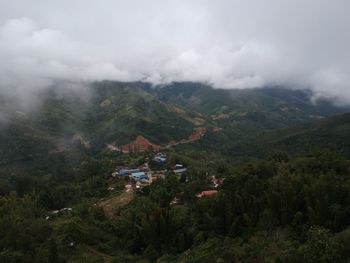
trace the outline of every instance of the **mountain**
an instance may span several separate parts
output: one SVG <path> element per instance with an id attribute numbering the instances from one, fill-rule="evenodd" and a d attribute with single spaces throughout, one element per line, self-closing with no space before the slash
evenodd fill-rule
<path id="1" fill-rule="evenodd" d="M 190 134 L 194 126 L 201 125 L 204 121 L 199 115 L 190 111 L 186 111 L 179 107 L 171 103 L 166 103 L 160 100 L 150 93 L 130 83 L 103 82 L 95 84 L 91 102 L 92 108 L 89 113 L 88 117 L 89 121 L 89 126 L 93 127 L 92 134 L 96 139 L 97 142 L 111 142 L 116 141 L 119 143 L 127 143 L 131 140 L 135 139 L 138 135 L 142 135 L 153 142 L 158 143 L 165 143 L 172 139 L 177 139 Z"/>
<path id="2" fill-rule="evenodd" d="M 245 152 L 245 145 L 253 139 L 261 134 L 283 129 L 288 129 L 292 127 L 323 119 L 336 114 L 350 112 L 350 107 L 339 107 L 327 101 L 322 101 L 312 102 L 312 94 L 306 90 L 292 90 L 280 87 L 271 87 L 243 90 L 236 90 L 214 89 L 209 86 L 198 83 L 174 83 L 164 87 L 148 88 L 150 92 L 163 101 L 169 103 L 173 103 L 191 111 L 200 112 L 203 117 L 207 119 L 207 124 L 212 130 L 217 132 L 207 134 L 205 138 L 196 144 L 196 149 L 202 149 L 206 151 L 229 153 L 234 156 L 242 156 Z M 258 154 L 254 151 L 248 153 L 254 157 Z"/>
<path id="3" fill-rule="evenodd" d="M 174 83 L 168 86 L 150 89 L 161 101 L 170 102 L 191 110 L 196 111 L 217 121 L 225 120 L 225 122 L 231 120 L 260 122 L 261 123 L 266 122 L 265 127 L 273 126 L 273 128 L 287 126 L 293 123 L 300 123 L 342 112 L 350 111 L 350 107 L 345 107 L 341 108 L 326 101 L 311 102 L 312 93 L 306 90 L 293 90 L 281 87 L 271 87 L 241 90 L 237 89 L 228 90 L 226 89 L 213 89 L 212 87 L 198 83 Z"/>
<path id="4" fill-rule="evenodd" d="M 350 113 L 343 114 L 334 116 L 319 120 L 300 126 L 284 129 L 262 134 L 262 135 L 249 142 L 250 149 L 245 153 L 249 154 L 254 152 L 262 157 L 267 151 L 274 152 L 282 151 L 294 154 L 307 153 L 314 150 L 330 149 L 341 152 L 346 156 L 350 156 Z M 247 145 L 241 147 L 244 148 L 249 148 Z"/>
<path id="5" fill-rule="evenodd" d="M 39 104 L 29 111 L 22 111 L 11 108 L 13 104 L 1 105 L 1 112 L 7 112 L 5 121 L 0 123 L 0 159 L 2 163 L 18 160 L 37 158 L 50 152 L 54 153 L 69 149 L 79 144 L 89 144 L 90 148 L 102 150 L 108 144 L 123 145 L 141 135 L 155 143 L 163 143 L 189 136 L 193 128 L 205 122 L 199 115 L 182 109 L 170 103 L 165 103 L 146 91 L 129 83 L 101 82 L 86 87 L 78 93 L 70 90 L 50 89 L 40 94 Z"/>
<path id="6" fill-rule="evenodd" d="M 341 113 L 347 108 L 337 108 L 326 102 L 310 103 L 310 94 L 304 91 L 292 91 L 279 88 L 266 88 L 250 90 L 220 90 L 194 83 L 177 83 L 160 88 L 143 83 L 98 82 L 88 86 L 66 89 L 61 86 L 38 94 L 38 103 L 29 110 L 18 106 L 18 101 L 0 97 L 1 122 L 0 127 L 0 234 L 0 262 L 188 262 L 232 262 L 302 262 L 311 255 L 314 261 L 341 262 L 340 258 L 350 258 L 347 248 L 350 238 L 350 163 L 347 158 L 350 154 L 350 113 Z M 150 180 L 135 181 L 128 176 L 114 173 L 116 168 L 144 169 Z M 166 162 L 158 163 L 153 161 L 154 155 L 148 148 L 164 151 Z M 335 150 L 345 153 L 337 155 L 327 150 Z M 212 193 L 208 197 L 198 193 Z"/>
<path id="7" fill-rule="evenodd" d="M 153 87 L 146 83 L 127 83 L 104 81 L 90 84 L 78 89 L 70 89 L 63 85 L 46 90 L 38 95 L 38 104 L 28 112 L 15 107 L 16 101 L 11 102 L 10 98 L 0 98 L 1 103 L 0 108 L 6 120 L 0 123 L 0 159 L 2 164 L 22 160 L 39 159 L 44 156 L 76 148 L 89 151 L 98 152 L 107 148 L 116 150 L 118 146 L 127 145 L 139 136 L 143 136 L 151 144 L 164 146 L 198 141 L 190 139 L 195 128 L 207 128 L 209 132 L 207 136 L 197 142 L 202 148 L 228 147 L 232 145 L 241 145 L 245 141 L 264 132 L 291 127 L 349 110 L 345 108 L 339 108 L 325 101 L 314 104 L 310 101 L 310 94 L 306 91 L 296 91 L 277 87 L 246 90 L 231 90 L 217 89 L 198 83 L 175 83 L 160 87 Z"/>
<path id="8" fill-rule="evenodd" d="M 213 156 L 223 156 L 236 162 L 240 162 L 246 159 L 265 158 L 276 153 L 284 153 L 292 155 L 307 154 L 319 151 L 325 151 L 329 150 L 338 152 L 347 157 L 350 157 L 350 113 L 345 113 L 332 116 L 302 124 L 289 126 L 291 127 L 269 130 L 265 130 L 253 135 L 241 136 L 236 136 L 236 138 L 231 134 L 227 134 L 227 131 L 213 132 L 208 132 L 204 138 L 195 144 L 181 146 L 179 152 L 205 152 Z"/>
<path id="9" fill-rule="evenodd" d="M 305 111 L 317 114 L 329 114 L 339 111 L 339 107 L 335 106 L 328 102 L 324 101 L 317 103 L 311 103 L 310 99 L 312 95 L 310 91 L 306 90 L 294 90 L 283 87 L 266 87 L 250 89 L 216 89 L 204 84 L 189 82 L 183 82 L 179 83 L 175 82 L 166 86 L 161 86 L 153 88 L 142 86 L 156 95 L 160 99 L 167 102 L 172 102 L 208 115 L 226 112 L 233 110 L 257 110 L 266 111 L 274 109 L 276 110 L 280 107 L 291 105 Z"/>

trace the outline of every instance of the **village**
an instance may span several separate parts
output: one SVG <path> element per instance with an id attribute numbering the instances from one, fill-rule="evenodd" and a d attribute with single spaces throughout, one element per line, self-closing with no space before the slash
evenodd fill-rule
<path id="1" fill-rule="evenodd" d="M 105 193 L 103 197 L 89 200 L 89 207 L 94 210 L 103 212 L 103 215 L 110 220 L 116 222 L 120 216 L 119 211 L 130 203 L 139 194 L 143 195 L 152 184 L 159 180 L 166 180 L 172 177 L 184 184 L 190 184 L 193 179 L 191 178 L 192 174 L 198 171 L 181 158 L 174 158 L 174 154 L 168 147 L 162 148 L 150 142 L 142 136 L 138 136 L 136 139 L 123 147 L 118 156 L 113 162 L 113 170 L 105 178 Z M 192 200 L 199 200 L 212 197 L 218 194 L 225 178 L 219 178 L 206 172 L 205 175 L 207 179 L 205 184 L 197 191 L 191 192 Z M 67 219 L 75 216 L 79 212 L 79 208 L 74 207 L 64 207 L 60 209 L 51 211 L 44 216 L 45 220 L 50 222 L 55 227 L 66 222 Z M 187 202 L 182 189 L 178 192 L 171 195 L 169 201 L 169 206 L 179 206 L 183 205 Z M 198 129 L 192 134 L 188 140 L 197 140 L 205 134 L 205 129 Z M 75 238 L 70 238 L 64 243 L 71 249 L 76 249 L 80 242 Z M 187 141 L 183 140 L 177 143 L 187 143 Z M 178 144 L 174 142 L 173 145 Z"/>
<path id="2" fill-rule="evenodd" d="M 185 172 L 188 172 L 188 168 L 183 164 L 178 163 L 172 166 L 170 170 L 165 168 L 163 169 L 152 170 L 149 164 L 149 158 L 147 157 L 145 161 L 141 166 L 137 167 L 117 166 L 111 176 L 114 179 L 118 179 L 123 178 L 127 180 L 125 187 L 125 192 L 131 192 L 135 190 L 140 190 L 144 187 L 151 185 L 154 181 L 160 179 L 164 179 L 168 176 L 177 176 L 179 179 L 181 175 L 185 175 L 185 182 L 188 182 L 188 177 Z M 224 182 L 224 178 L 217 178 L 214 175 L 210 177 L 210 181 L 211 187 L 202 191 L 197 193 L 194 197 L 201 198 L 218 194 L 218 187 Z M 153 151 L 153 157 L 150 162 L 156 163 L 158 168 L 161 167 L 165 167 L 167 163 L 167 155 L 161 152 Z M 179 198 L 175 197 L 174 198 L 169 205 L 173 205 L 179 203 Z M 107 190 L 113 191 L 115 188 L 111 187 Z"/>
<path id="3" fill-rule="evenodd" d="M 110 194 L 106 197 L 95 201 L 92 206 L 102 207 L 104 211 L 111 219 L 114 215 L 114 211 L 118 208 L 124 206 L 132 200 L 135 192 L 140 191 L 144 188 L 149 186 L 158 179 L 166 179 L 167 176 L 176 176 L 179 181 L 182 177 L 187 184 L 189 181 L 189 174 L 194 171 L 189 171 L 185 164 L 169 160 L 166 153 L 170 147 L 177 145 L 190 143 L 201 139 L 206 133 L 205 127 L 198 127 L 193 129 L 192 133 L 188 138 L 170 142 L 165 146 L 161 146 L 151 142 L 142 135 L 137 136 L 135 139 L 127 144 L 117 147 L 112 144 L 107 144 L 108 150 L 120 152 L 124 157 L 132 154 L 138 158 L 143 158 L 142 165 L 136 165 L 129 160 L 124 163 L 116 163 L 108 180 L 108 187 L 107 189 Z M 210 196 L 217 195 L 219 186 L 224 182 L 224 178 L 218 178 L 214 175 L 210 176 L 207 174 L 209 183 L 205 189 L 194 194 L 195 199 L 199 199 Z M 67 207 L 57 210 L 51 211 L 51 214 L 46 216 L 45 220 L 50 220 L 58 216 L 73 213 L 73 208 Z M 178 196 L 174 196 L 169 205 L 176 205 L 182 202 L 181 194 Z M 75 138 L 81 140 L 82 136 L 76 135 Z"/>
<path id="4" fill-rule="evenodd" d="M 116 141 L 111 143 L 106 143 L 107 150 L 110 152 L 119 152 L 123 154 L 152 152 L 154 156 L 145 158 L 144 163 L 140 166 L 135 167 L 130 167 L 124 164 L 117 165 L 111 176 L 113 178 L 129 178 L 128 183 L 125 184 L 125 192 L 131 192 L 136 189 L 142 189 L 143 187 L 151 185 L 154 181 L 160 178 L 164 179 L 166 175 L 174 174 L 179 176 L 187 171 L 187 169 L 184 165 L 179 163 L 173 164 L 169 170 L 166 154 L 160 151 L 167 151 L 172 147 L 179 145 L 191 143 L 198 141 L 206 135 L 208 131 L 214 133 L 221 131 L 223 129 L 215 126 L 208 130 L 204 127 L 195 127 L 187 138 L 183 138 L 179 140 L 172 140 L 164 145 L 159 145 L 150 141 L 142 135 L 138 135 L 135 139 L 124 145 L 117 145 Z M 214 175 L 211 179 L 211 183 L 214 189 L 208 189 L 196 195 L 199 198 L 219 193 L 216 189 L 222 183 L 222 179 L 217 179 Z M 86 148 L 90 147 L 89 142 L 85 141 L 83 137 L 77 132 L 73 137 L 72 142 L 77 141 Z M 158 164 L 157 169 L 152 170 L 149 164 L 151 162 Z M 108 191 L 112 192 L 116 189 L 113 185 L 108 187 Z"/>
<path id="5" fill-rule="evenodd" d="M 187 183 L 190 181 L 189 176 L 192 171 L 184 164 L 180 162 L 175 162 L 169 159 L 166 152 L 169 152 L 169 147 L 161 147 L 151 142 L 139 134 L 134 141 L 122 146 L 118 150 L 124 157 L 116 163 L 111 174 L 107 177 L 107 191 L 110 193 L 104 198 L 94 201 L 93 206 L 101 207 L 108 218 L 113 218 L 117 209 L 127 204 L 134 198 L 134 194 L 140 190 L 142 193 L 143 188 L 148 187 L 157 180 L 165 179 L 170 176 L 174 176 L 179 180 L 184 178 L 184 182 Z M 214 175 L 207 175 L 209 185 L 201 191 L 194 193 L 194 198 L 199 199 L 210 196 L 219 194 L 219 186 L 223 184 L 225 178 L 218 178 Z M 173 146 L 177 144 L 184 144 L 198 140 L 205 135 L 205 128 L 196 128 L 188 139 L 184 139 L 178 142 L 171 142 L 169 145 Z M 46 220 L 50 220 L 58 216 L 62 216 L 71 214 L 74 208 L 69 207 L 51 211 L 51 214 L 46 216 Z M 176 205 L 182 202 L 180 195 L 174 196 L 169 205 Z M 131 160 L 141 158 L 136 166 L 134 162 L 130 161 L 129 155 L 132 154 Z"/>
<path id="6" fill-rule="evenodd" d="M 184 165 L 180 164 L 176 164 L 173 168 L 173 170 L 169 171 L 167 169 L 159 170 L 151 170 L 151 169 L 148 163 L 148 157 L 144 164 L 139 167 L 134 167 L 130 168 L 126 166 L 118 166 L 115 170 L 111 175 L 114 178 L 118 178 L 125 177 L 130 179 L 129 182 L 125 185 L 126 191 L 130 191 L 133 189 L 139 189 L 145 186 L 149 186 L 155 180 L 162 178 L 164 179 L 166 174 L 170 172 L 179 175 L 187 171 L 187 169 Z M 152 161 L 160 165 L 167 163 L 167 158 L 165 154 L 159 152 L 154 154 Z"/>

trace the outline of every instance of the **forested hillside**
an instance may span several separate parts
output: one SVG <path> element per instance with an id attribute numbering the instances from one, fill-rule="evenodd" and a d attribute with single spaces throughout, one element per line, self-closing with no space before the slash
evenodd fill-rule
<path id="1" fill-rule="evenodd" d="M 155 143 L 164 143 L 191 135 L 193 127 L 203 124 L 204 120 L 197 114 L 179 108 L 172 104 L 162 102 L 149 93 L 131 83 L 100 82 L 83 87 L 81 93 L 68 90 L 67 93 L 58 93 L 53 89 L 41 94 L 40 102 L 28 111 L 14 110 L 11 105 L 1 105 L 1 110 L 8 113 L 5 120 L 0 123 L 0 163 L 4 163 L 41 157 L 53 152 L 58 152 L 71 149 L 76 144 L 80 144 L 80 137 L 92 150 L 101 151 L 107 144 L 122 145 L 134 139 L 139 135 L 143 135 Z M 73 139 L 78 137 L 79 141 Z"/>
<path id="2" fill-rule="evenodd" d="M 108 143 L 116 146 L 125 144 L 133 140 L 141 134 L 153 143 L 165 145 L 171 141 L 188 137 L 195 127 L 219 128 L 223 132 L 214 135 L 219 137 L 218 143 L 228 144 L 246 139 L 250 136 L 255 136 L 267 131 L 288 127 L 328 116 L 337 113 L 345 112 L 349 108 L 340 108 L 323 101 L 314 105 L 310 100 L 310 94 L 304 91 L 291 91 L 279 88 L 271 88 L 247 90 L 226 90 L 216 89 L 197 83 L 177 83 L 162 87 L 152 87 L 145 83 L 125 83 L 104 81 L 91 84 L 76 91 L 68 89 L 61 89 L 59 93 L 54 88 L 40 94 L 37 104 L 29 110 L 24 110 L 19 107 L 8 98 L 0 98 L 8 103 L 3 103 L 0 107 L 6 118 L 0 122 L 0 163 L 10 162 L 35 158 L 51 153 L 70 149 L 77 144 L 84 144 L 86 148 L 97 151 L 102 151 Z"/>
<path id="3" fill-rule="evenodd" d="M 206 137 L 196 144 L 183 146 L 180 150 L 185 152 L 194 151 L 205 151 L 211 154 L 223 155 L 239 162 L 247 158 L 263 158 L 269 155 L 280 152 L 285 152 L 292 155 L 303 153 L 304 154 L 327 149 L 339 152 L 348 158 L 350 155 L 350 143 L 349 139 L 350 129 L 350 115 L 347 113 L 312 121 L 301 125 L 297 125 L 286 128 L 261 131 L 254 136 L 254 132 L 246 134 L 242 136 L 238 133 L 223 130 L 218 133 L 208 133 Z"/>

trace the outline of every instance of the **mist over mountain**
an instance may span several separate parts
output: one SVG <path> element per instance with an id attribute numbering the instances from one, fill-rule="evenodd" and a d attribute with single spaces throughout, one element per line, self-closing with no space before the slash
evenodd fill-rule
<path id="1" fill-rule="evenodd" d="M 1 97 L 4 102 L 0 107 L 4 120 L 0 123 L 1 133 L 1 158 L 3 163 L 13 163 L 17 160 L 38 158 L 47 154 L 71 150 L 75 143 L 88 145 L 88 150 L 103 151 L 111 147 L 117 147 L 125 144 L 142 135 L 154 143 L 165 146 L 172 141 L 177 141 L 188 137 L 196 127 L 204 127 L 210 130 L 221 129 L 220 133 L 213 136 L 222 140 L 234 142 L 244 140 L 250 136 L 255 136 L 267 131 L 285 128 L 349 111 L 349 107 L 338 107 L 327 101 L 312 102 L 312 92 L 306 91 L 295 91 L 277 87 L 242 90 L 215 89 L 207 85 L 189 82 L 185 83 L 178 82 L 173 84 L 156 87 L 149 83 L 137 82 L 121 82 L 101 81 L 82 86 L 74 86 L 70 83 L 65 83 L 61 86 L 53 86 L 38 93 L 29 109 L 21 106 L 17 102 L 17 98 Z M 77 141 L 73 138 L 82 138 Z"/>
<path id="2" fill-rule="evenodd" d="M 169 83 L 175 81 L 187 81 L 202 82 L 218 88 L 252 88 L 277 85 L 289 88 L 307 88 L 313 91 L 314 98 L 328 98 L 339 104 L 348 104 L 350 100 L 349 83 L 350 60 L 349 55 L 350 37 L 348 32 L 349 18 L 347 12 L 350 7 L 348 1 L 340 1 L 335 4 L 324 1 L 285 1 L 283 4 L 275 0 L 262 3 L 258 1 L 222 1 L 218 4 L 211 1 L 179 1 L 172 3 L 156 0 L 145 3 L 141 1 L 106 1 L 102 4 L 92 1 L 55 1 L 54 3 L 41 0 L 35 3 L 16 1 L 2 1 L 0 15 L 0 92 L 16 92 L 21 99 L 31 96 L 33 92 L 52 85 L 56 80 L 77 82 L 106 80 L 127 81 L 144 81 L 156 84 Z"/>

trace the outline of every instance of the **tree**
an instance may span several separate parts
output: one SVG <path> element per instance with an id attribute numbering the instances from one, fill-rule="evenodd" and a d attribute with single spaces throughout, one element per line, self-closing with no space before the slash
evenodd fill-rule
<path id="1" fill-rule="evenodd" d="M 314 262 L 322 263 L 326 263 L 339 262 L 340 258 L 340 244 L 334 239 L 329 230 L 318 226 L 314 226 L 309 229 L 308 233 L 308 237 L 306 242 L 301 248 L 302 252 L 305 262 L 315 263 Z"/>
<path id="2" fill-rule="evenodd" d="M 56 240 L 52 238 L 51 240 L 50 238 L 49 245 L 49 252 L 48 259 L 50 263 L 55 263 L 59 262 L 59 260 L 57 248 Z"/>

